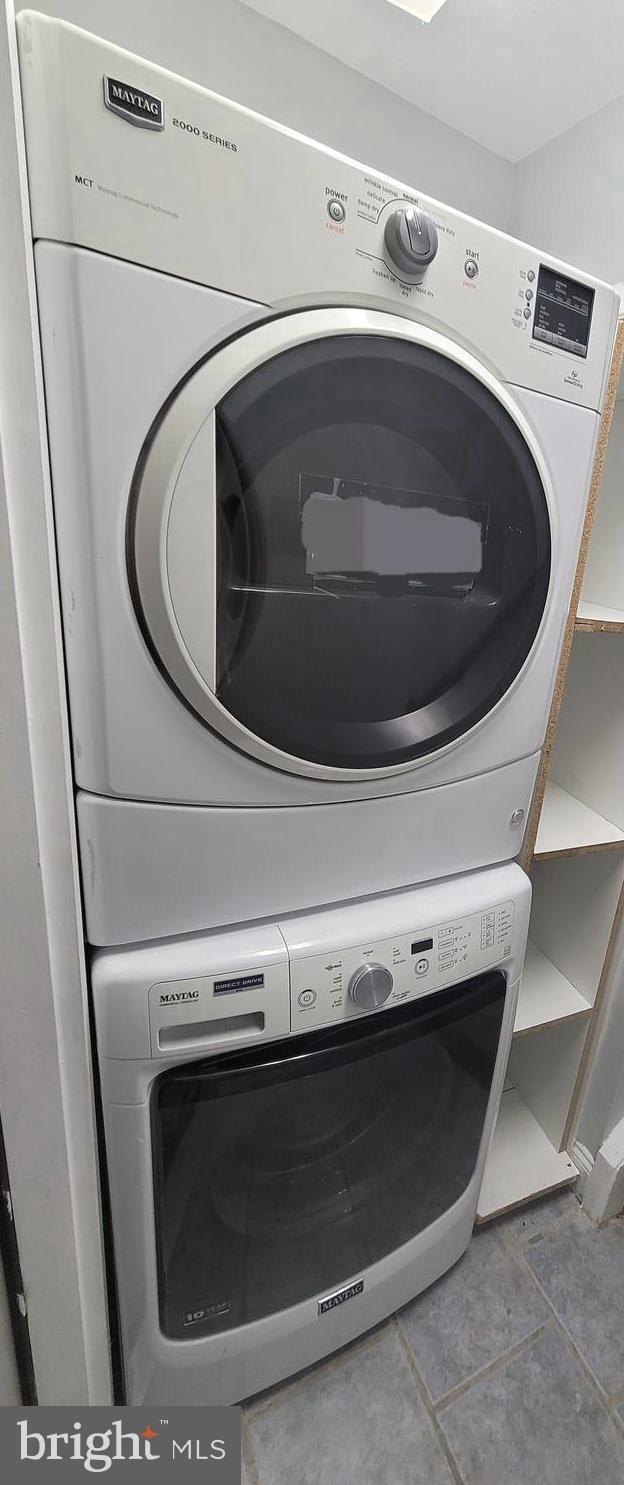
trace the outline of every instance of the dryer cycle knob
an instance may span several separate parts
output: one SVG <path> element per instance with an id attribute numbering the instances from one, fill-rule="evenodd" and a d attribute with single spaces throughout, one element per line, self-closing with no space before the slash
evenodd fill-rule
<path id="1" fill-rule="evenodd" d="M 371 1011 L 377 1009 L 383 1005 L 390 995 L 393 987 L 393 977 L 387 968 L 379 964 L 371 963 L 359 967 L 354 973 L 349 981 L 348 992 L 354 1002 L 359 1009 Z"/>
<path id="2" fill-rule="evenodd" d="M 385 245 L 392 263 L 402 272 L 416 278 L 421 276 L 435 257 L 438 249 L 438 236 L 436 227 L 432 219 L 417 207 L 411 206 L 394 211 L 386 222 L 385 233 Z"/>

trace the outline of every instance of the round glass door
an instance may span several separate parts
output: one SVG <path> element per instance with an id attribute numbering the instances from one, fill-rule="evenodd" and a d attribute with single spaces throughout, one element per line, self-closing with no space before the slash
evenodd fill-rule
<path id="1" fill-rule="evenodd" d="M 551 567 L 550 523 L 545 488 L 529 439 L 507 394 L 467 355 L 431 333 L 384 315 L 359 312 L 359 328 L 297 337 L 297 321 L 348 320 L 348 311 L 316 311 L 253 330 L 212 359 L 238 351 L 240 375 L 203 409 L 207 441 L 195 440 L 187 492 L 179 501 L 187 565 L 182 572 L 176 536 L 170 539 L 171 567 L 178 567 L 171 599 L 197 676 L 189 689 L 178 658 L 172 679 L 202 717 L 236 743 L 279 767 L 325 775 L 344 770 L 363 775 L 406 768 L 455 742 L 486 717 L 513 683 L 533 647 L 545 607 Z M 171 675 L 149 612 L 155 608 L 144 546 L 135 584 L 150 639 Z M 244 343 L 281 326 L 291 341 L 245 370 Z M 138 489 L 135 535 L 140 538 L 154 501 L 156 471 L 152 469 L 143 510 Z M 201 555 L 202 520 L 209 509 L 207 563 Z"/>

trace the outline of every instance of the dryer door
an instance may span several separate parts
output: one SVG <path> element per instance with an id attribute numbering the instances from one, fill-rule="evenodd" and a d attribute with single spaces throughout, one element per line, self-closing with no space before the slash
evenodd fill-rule
<path id="1" fill-rule="evenodd" d="M 405 770 L 456 743 L 487 717 L 516 680 L 535 644 L 547 603 L 550 580 L 553 506 L 547 473 L 531 430 L 507 390 L 471 355 L 431 330 L 396 317 L 371 311 L 337 309 L 300 312 L 256 326 L 216 352 L 192 372 L 167 405 L 148 439 L 135 478 L 128 527 L 129 568 L 135 602 L 150 649 L 167 678 L 201 719 L 237 746 L 279 769 L 327 778 L 368 777 Z"/>

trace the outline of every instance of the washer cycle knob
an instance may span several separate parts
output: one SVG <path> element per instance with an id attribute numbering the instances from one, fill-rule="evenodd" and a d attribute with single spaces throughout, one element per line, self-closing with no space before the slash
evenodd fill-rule
<path id="1" fill-rule="evenodd" d="M 416 206 L 410 206 L 393 212 L 386 223 L 385 232 L 385 245 L 391 261 L 399 271 L 415 278 L 420 277 L 435 257 L 438 249 L 438 234 L 433 220 Z"/>
<path id="2" fill-rule="evenodd" d="M 354 1002 L 359 1009 L 370 1011 L 377 1009 L 383 1005 L 390 995 L 393 987 L 393 978 L 388 969 L 381 965 L 372 963 L 358 967 L 349 981 L 348 992 Z"/>

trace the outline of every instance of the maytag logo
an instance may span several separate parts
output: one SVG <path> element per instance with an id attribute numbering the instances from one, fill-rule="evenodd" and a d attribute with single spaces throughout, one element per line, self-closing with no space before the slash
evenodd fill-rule
<path id="1" fill-rule="evenodd" d="M 159 997 L 159 1005 L 175 1005 L 199 1000 L 199 989 L 193 990 L 167 992 L 161 993 Z"/>
<path id="2" fill-rule="evenodd" d="M 133 124 L 146 129 L 160 130 L 164 129 L 164 105 L 162 100 L 144 91 L 109 76 L 104 76 L 104 101 L 107 108 Z"/>
<path id="3" fill-rule="evenodd" d="M 318 1311 L 319 1315 L 324 1314 L 362 1293 L 364 1288 L 364 1279 L 361 1279 L 346 1286 L 332 1294 L 318 1301 Z"/>

